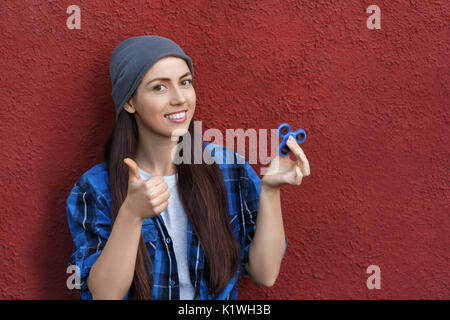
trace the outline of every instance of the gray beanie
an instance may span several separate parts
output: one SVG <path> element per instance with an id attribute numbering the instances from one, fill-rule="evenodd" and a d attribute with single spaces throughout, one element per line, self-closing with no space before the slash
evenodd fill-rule
<path id="1" fill-rule="evenodd" d="M 136 89 L 144 75 L 150 68 L 154 64 L 160 59 L 167 56 L 174 56 L 182 58 L 186 61 L 193 78 L 194 74 L 191 58 L 185 54 L 183 50 L 172 40 L 160 36 L 146 35 L 144 36 L 138 36 L 129 38 L 123 41 L 113 50 L 110 61 L 110 73 L 112 85 L 112 96 L 114 101 L 116 112 L 116 122 L 125 104 Z"/>

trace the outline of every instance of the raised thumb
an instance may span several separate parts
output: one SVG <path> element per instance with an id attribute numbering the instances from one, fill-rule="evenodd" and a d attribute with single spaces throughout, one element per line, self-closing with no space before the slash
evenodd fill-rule
<path id="1" fill-rule="evenodd" d="M 134 180 L 141 180 L 139 176 L 138 169 L 138 167 L 135 161 L 129 158 L 125 158 L 124 161 L 124 162 L 129 168 L 129 180 L 130 182 Z"/>

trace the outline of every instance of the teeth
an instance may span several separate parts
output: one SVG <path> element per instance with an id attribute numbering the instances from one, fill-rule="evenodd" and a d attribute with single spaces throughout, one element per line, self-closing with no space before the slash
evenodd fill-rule
<path id="1" fill-rule="evenodd" d="M 171 119 L 180 119 L 184 117 L 186 113 L 184 110 L 183 112 L 175 114 L 170 115 L 166 115 L 165 117 Z"/>

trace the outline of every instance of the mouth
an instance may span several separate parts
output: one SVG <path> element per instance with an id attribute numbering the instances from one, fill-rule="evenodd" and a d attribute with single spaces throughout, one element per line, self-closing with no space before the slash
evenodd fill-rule
<path id="1" fill-rule="evenodd" d="M 182 123 L 186 120 L 187 116 L 187 110 L 183 110 L 175 113 L 172 113 L 164 115 L 165 118 L 171 122 L 176 123 Z"/>

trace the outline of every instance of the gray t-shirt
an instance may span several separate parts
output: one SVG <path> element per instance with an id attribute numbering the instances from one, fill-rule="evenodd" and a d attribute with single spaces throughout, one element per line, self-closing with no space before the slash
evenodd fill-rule
<path id="1" fill-rule="evenodd" d="M 163 176 L 163 178 L 168 185 L 168 190 L 170 194 L 167 208 L 160 214 L 164 221 L 165 225 L 172 240 L 174 251 L 176 257 L 180 289 L 180 300 L 191 300 L 195 299 L 195 291 L 192 285 L 190 277 L 187 254 L 187 216 L 181 203 L 177 188 L 177 182 L 178 174 L 173 174 L 175 175 Z M 138 168 L 138 171 L 141 179 L 145 180 L 149 179 L 152 175 Z"/>

